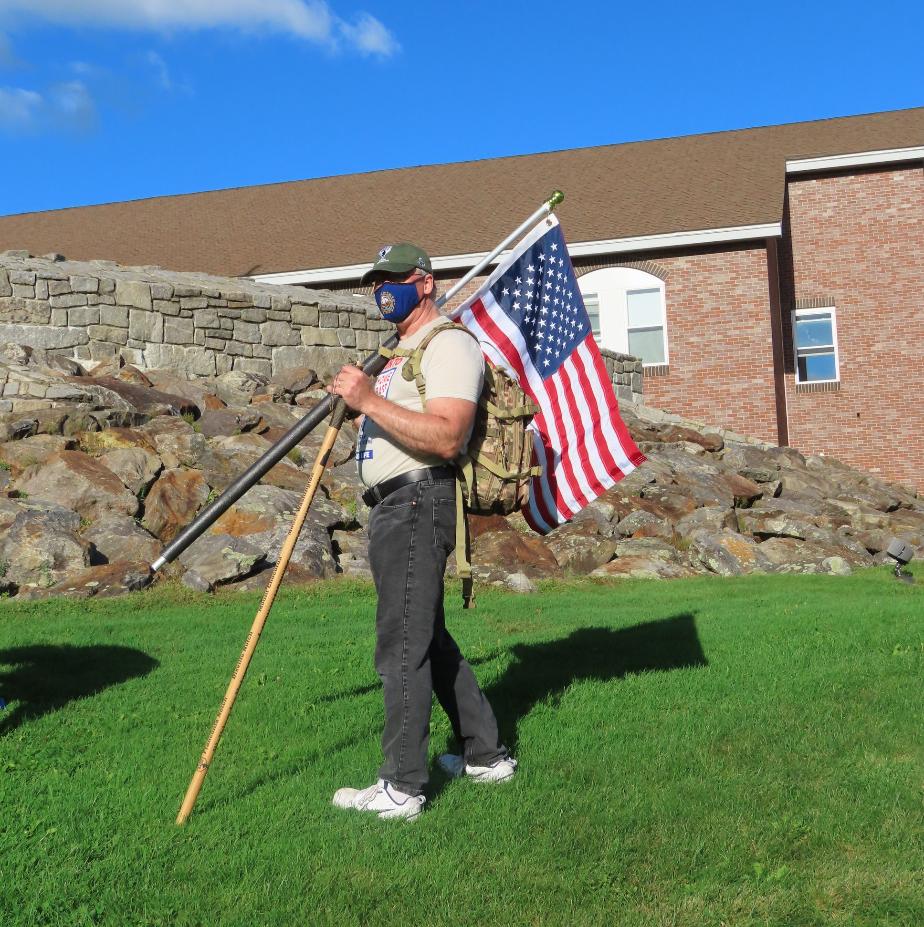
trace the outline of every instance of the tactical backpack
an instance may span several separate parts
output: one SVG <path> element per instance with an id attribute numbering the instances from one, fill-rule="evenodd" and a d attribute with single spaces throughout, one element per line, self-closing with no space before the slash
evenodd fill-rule
<path id="1" fill-rule="evenodd" d="M 526 428 L 539 409 L 513 379 L 485 358 L 485 374 L 467 453 L 454 461 L 457 471 L 456 506 L 457 510 L 456 549 L 457 572 L 463 582 L 463 598 L 467 608 L 475 601 L 471 591 L 471 568 L 468 557 L 468 538 L 466 512 L 482 515 L 495 514 L 508 515 L 527 504 L 531 479 L 541 474 L 541 467 L 531 464 L 533 441 Z M 452 329 L 463 331 L 478 342 L 476 336 L 463 325 L 448 320 L 430 330 L 415 349 L 379 349 L 382 356 L 405 358 L 401 375 L 408 381 L 415 380 L 422 404 L 426 405 L 426 386 L 422 366 L 424 352 L 434 337 L 444 331 Z"/>

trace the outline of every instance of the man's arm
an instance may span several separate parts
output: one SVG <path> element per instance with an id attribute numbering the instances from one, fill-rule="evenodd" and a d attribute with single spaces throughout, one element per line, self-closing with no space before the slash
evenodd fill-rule
<path id="1" fill-rule="evenodd" d="M 346 366 L 341 369 L 329 391 L 340 395 L 349 407 L 367 416 L 408 449 L 437 456 L 449 461 L 459 454 L 469 435 L 478 405 L 466 399 L 440 398 L 427 401 L 424 413 L 408 410 L 376 394 L 371 381 L 358 367 Z"/>

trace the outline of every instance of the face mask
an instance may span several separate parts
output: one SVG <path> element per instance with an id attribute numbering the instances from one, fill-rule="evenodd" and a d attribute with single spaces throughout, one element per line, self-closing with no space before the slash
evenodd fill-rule
<path id="1" fill-rule="evenodd" d="M 418 294 L 416 282 L 407 283 L 385 283 L 375 291 L 374 295 L 382 317 L 387 321 L 398 323 L 406 319 L 420 302 L 421 298 Z"/>

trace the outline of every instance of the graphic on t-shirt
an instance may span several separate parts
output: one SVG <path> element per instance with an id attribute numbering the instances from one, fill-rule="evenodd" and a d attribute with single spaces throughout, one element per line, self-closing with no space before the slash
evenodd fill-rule
<path id="1" fill-rule="evenodd" d="M 389 359 L 382 371 L 376 379 L 374 389 L 376 394 L 383 398 L 387 398 L 389 387 L 394 374 L 403 362 L 405 358 L 397 357 Z"/>
<path id="2" fill-rule="evenodd" d="M 388 360 L 382 371 L 375 380 L 374 389 L 375 393 L 383 398 L 387 398 L 391 380 L 405 358 L 396 357 Z M 374 453 L 370 440 L 366 432 L 366 423 L 365 419 L 358 435 L 355 459 L 359 462 L 373 459 Z"/>

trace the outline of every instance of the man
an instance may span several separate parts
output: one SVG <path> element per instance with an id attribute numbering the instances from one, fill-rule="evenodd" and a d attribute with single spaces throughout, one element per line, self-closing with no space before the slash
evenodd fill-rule
<path id="1" fill-rule="evenodd" d="M 363 790 L 343 787 L 333 797 L 335 806 L 372 812 L 383 818 L 415 818 L 425 802 L 431 701 L 434 692 L 449 718 L 463 754 L 440 756 L 439 763 L 451 776 L 467 775 L 479 781 L 500 782 L 512 777 L 517 766 L 499 739 L 496 719 L 471 670 L 445 626 L 443 603 L 445 562 L 455 545 L 455 474 L 450 462 L 466 451 L 483 382 L 483 360 L 477 342 L 462 329 L 439 331 L 425 347 L 422 362 L 427 401 L 422 403 L 415 380 L 402 376 L 403 357 L 392 358 L 374 383 L 358 367 L 344 366 L 329 389 L 363 416 L 356 452 L 360 477 L 367 489 L 362 498 L 372 507 L 368 527 L 370 564 L 378 595 L 375 664 L 383 685 L 385 720 L 382 744 L 384 759 L 377 782 Z M 382 317 L 397 324 L 400 350 L 418 348 L 431 330 L 446 321 L 438 311 L 430 258 L 418 247 L 405 243 L 384 247 L 363 282 L 370 280 Z"/>

